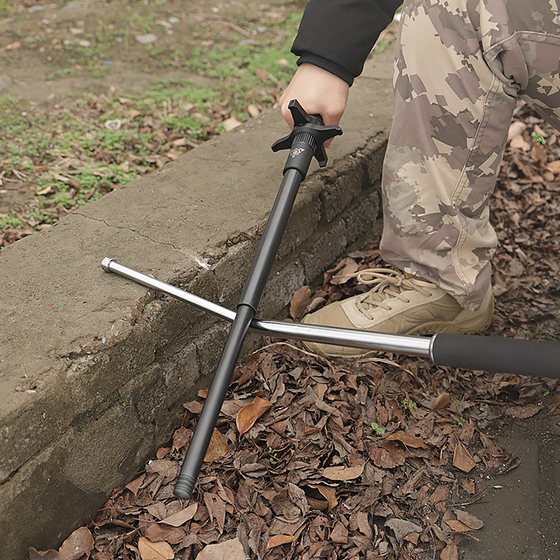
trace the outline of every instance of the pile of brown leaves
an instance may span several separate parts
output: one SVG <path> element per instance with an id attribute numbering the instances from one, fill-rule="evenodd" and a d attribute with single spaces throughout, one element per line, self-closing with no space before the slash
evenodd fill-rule
<path id="1" fill-rule="evenodd" d="M 560 299 L 560 238 L 558 234 L 560 217 L 560 158 L 559 133 L 534 114 L 527 106 L 522 106 L 510 129 L 510 141 L 507 146 L 497 187 L 492 202 L 492 218 L 500 243 L 494 261 L 494 290 L 498 297 L 497 314 L 494 330 L 510 334 L 527 331 L 530 336 L 560 338 L 560 325 L 557 318 Z"/>
<path id="2" fill-rule="evenodd" d="M 187 504 L 173 497 L 172 487 L 207 393 L 201 391 L 197 400 L 185 404 L 186 414 L 168 446 L 159 449 L 142 474 L 123 488 L 117 488 L 91 524 L 68 538 L 81 541 L 72 558 L 90 557 L 95 560 L 125 559 L 136 560 L 282 558 L 457 560 L 462 539 L 474 539 L 483 522 L 465 509 L 488 493 L 491 476 L 512 470 L 519 462 L 496 443 L 492 435 L 496 423 L 543 414 L 560 414 L 558 381 L 435 367 L 425 360 L 379 353 L 354 361 L 320 359 L 295 343 L 269 341 L 236 369 L 235 378 L 222 409 L 192 502 Z M 546 325 L 547 333 L 558 334 L 558 195 L 556 137 L 537 118 L 523 111 L 526 127 L 520 135 L 530 146 L 509 144 L 495 199 L 494 221 L 503 244 L 497 253 L 495 283 L 499 307 L 493 334 L 538 335 L 534 325 Z M 377 247 L 371 244 L 349 255 L 325 275 L 325 283 L 313 294 L 307 286 L 297 291 L 291 305 L 292 318 L 365 288 L 344 274 L 381 264 Z M 530 135 L 536 126 L 547 141 L 546 160 Z M 71 557 L 53 550 L 41 558 L 65 560 Z"/>

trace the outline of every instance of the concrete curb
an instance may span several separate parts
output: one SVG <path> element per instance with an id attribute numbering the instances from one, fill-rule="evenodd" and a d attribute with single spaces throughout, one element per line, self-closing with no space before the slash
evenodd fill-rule
<path id="1" fill-rule="evenodd" d="M 229 307 L 235 304 L 280 181 L 285 157 L 270 153 L 269 144 L 287 132 L 277 113 L 270 113 L 199 147 L 168 166 L 72 213 L 53 228 L 22 240 L 0 253 L 0 348 L 0 431 L 0 547 L 6 560 L 25 558 L 27 546 L 54 547 L 104 502 L 112 488 L 129 480 L 158 445 L 164 443 L 181 416 L 182 404 L 201 386 L 205 386 L 218 360 L 228 325 L 176 301 L 152 295 L 144 288 L 102 271 L 100 262 L 106 256 Z M 302 187 L 259 312 L 262 317 L 273 317 L 285 307 L 295 289 L 313 280 L 354 241 L 371 232 L 379 210 L 378 193 L 382 162 L 391 113 L 391 60 L 384 56 L 371 62 L 354 88 L 342 126 L 346 132 L 329 151 L 331 165 L 310 175 Z"/>

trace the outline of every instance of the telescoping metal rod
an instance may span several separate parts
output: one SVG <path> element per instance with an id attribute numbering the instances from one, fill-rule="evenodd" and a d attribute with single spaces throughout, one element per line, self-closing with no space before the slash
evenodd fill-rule
<path id="1" fill-rule="evenodd" d="M 315 325 L 263 320 L 254 317 L 249 327 L 267 336 L 314 342 L 339 345 L 367 349 L 367 350 L 392 352 L 431 359 L 430 350 L 432 338 L 388 334 Z M 104 270 L 122 276 L 154 290 L 158 291 L 212 313 L 231 322 L 235 317 L 235 312 L 181 289 L 158 280 L 118 263 L 114 259 L 106 258 L 101 262 Z"/>
<path id="2" fill-rule="evenodd" d="M 410 356 L 429 358 L 435 365 L 466 369 L 527 375 L 541 377 L 560 378 L 560 343 L 549 341 L 441 333 L 428 337 L 397 335 L 314 325 L 261 320 L 253 318 L 249 327 L 271 337 L 276 337 L 359 348 L 368 350 L 393 352 Z M 150 277 L 120 264 L 113 259 L 105 258 L 102 263 L 104 269 L 135 281 L 145 286 L 162 292 L 231 321 L 235 316 L 234 312 L 200 297 Z"/>
<path id="3" fill-rule="evenodd" d="M 269 336 L 359 348 L 375 351 L 383 351 L 428 358 L 436 365 L 467 369 L 528 375 L 541 377 L 560 378 L 560 344 L 556 342 L 495 337 L 441 333 L 428 337 L 389 334 L 314 325 L 261 320 L 253 318 L 249 327 Z M 232 321 L 236 315 L 233 311 L 119 264 L 114 259 L 103 259 L 102 266 L 106 271 L 115 273 L 208 311 L 228 320 Z"/>

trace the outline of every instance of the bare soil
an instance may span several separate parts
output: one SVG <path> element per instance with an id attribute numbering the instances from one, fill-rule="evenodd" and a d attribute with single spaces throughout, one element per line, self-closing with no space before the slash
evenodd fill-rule
<path id="1" fill-rule="evenodd" d="M 186 79 L 205 84 L 209 80 L 195 73 L 186 73 L 180 66 L 194 46 L 206 40 L 213 41 L 217 32 L 224 43 L 250 37 L 246 22 L 252 20 L 255 27 L 262 12 L 271 8 L 271 4 L 258 0 L 215 1 L 210 4 L 202 0 L 177 1 L 169 0 L 164 3 L 123 0 L 103 1 L 75 0 L 62 6 L 58 4 L 39 4 L 35 10 L 27 9 L 0 21 L 0 94 L 13 96 L 39 103 L 59 102 L 78 93 L 102 94 L 114 88 L 124 93 L 142 92 L 155 77 Z M 110 57 L 99 61 L 104 67 L 103 77 L 99 77 L 87 67 L 71 64 L 67 47 L 80 44 L 82 37 L 92 35 L 103 36 L 111 48 Z M 142 44 L 134 37 L 153 34 L 157 37 L 153 43 Z M 61 71 L 72 72 L 70 76 L 60 76 Z"/>
<path id="2" fill-rule="evenodd" d="M 22 2 L 17 11 L 0 17 L 0 98 L 13 97 L 29 119 L 60 114 L 61 125 L 65 122 L 61 111 L 85 96 L 96 96 L 100 101 L 100 114 L 109 99 L 120 95 L 141 94 L 150 88 L 155 79 L 186 81 L 197 86 L 218 87 L 224 80 L 223 76 L 213 76 L 193 66 L 200 57 L 200 47 L 226 49 L 234 45 L 269 45 L 286 40 L 269 22 L 278 21 L 287 10 L 299 9 L 297 2 L 283 2 L 279 0 L 217 0 L 211 3 L 200 0 L 141 1 L 137 0 L 74 0 L 66 3 Z M 37 174 L 10 174 L 10 163 L 6 164 L 7 172 L 2 170 L 2 156 L 0 152 L 0 217 L 30 202 L 41 188 L 35 188 Z M 27 231 L 19 231 L 3 238 L 6 245 L 39 228 L 39 223 L 31 223 Z M 36 170 L 51 168 L 52 161 L 40 161 L 32 157 Z M 20 220 L 27 221 L 26 212 L 22 210 Z"/>

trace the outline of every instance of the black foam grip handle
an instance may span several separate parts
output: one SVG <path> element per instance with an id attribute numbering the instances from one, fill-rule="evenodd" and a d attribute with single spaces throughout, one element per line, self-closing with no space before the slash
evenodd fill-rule
<path id="1" fill-rule="evenodd" d="M 544 341 L 507 338 L 440 333 L 434 336 L 432 344 L 432 357 L 435 364 L 473 370 L 483 370 L 489 372 L 512 373 L 551 378 L 560 378 L 560 343 Z"/>

